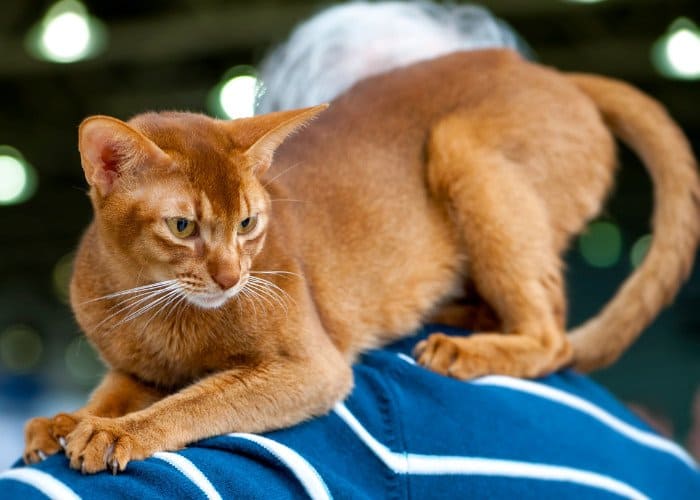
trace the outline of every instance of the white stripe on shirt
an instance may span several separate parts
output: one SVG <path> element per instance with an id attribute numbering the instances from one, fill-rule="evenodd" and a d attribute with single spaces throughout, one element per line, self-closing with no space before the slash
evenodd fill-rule
<path id="1" fill-rule="evenodd" d="M 80 500 L 79 496 L 65 484 L 47 473 L 35 468 L 24 467 L 8 470 L 0 473 L 0 480 L 13 480 L 22 482 L 38 490 L 49 498 L 59 500 Z"/>
<path id="2" fill-rule="evenodd" d="M 678 458 L 691 468 L 696 468 L 696 464 L 693 458 L 678 445 L 662 437 L 635 427 L 627 423 L 591 402 L 559 389 L 532 381 L 497 375 L 492 375 L 476 379 L 470 382 L 476 385 L 505 388 L 534 395 L 569 407 L 586 414 L 602 423 L 613 430 L 642 445 L 673 455 Z"/>
<path id="3" fill-rule="evenodd" d="M 314 467 L 305 459 L 294 450 L 280 443 L 269 438 L 253 434 L 243 433 L 233 433 L 228 436 L 244 439 L 255 442 L 277 458 L 293 473 L 313 500 L 326 500 L 332 498 L 329 489 Z"/>
<path id="4" fill-rule="evenodd" d="M 592 417 L 609 428 L 642 445 L 674 456 L 679 459 L 692 469 L 696 469 L 697 465 L 693 458 L 681 447 L 669 440 L 647 431 L 642 430 L 627 423 L 598 406 L 582 398 L 556 388 L 540 383 L 528 380 L 499 375 L 489 375 L 466 382 L 475 385 L 504 388 L 532 395 L 563 405 Z M 397 357 L 408 363 L 415 365 L 415 361 L 400 352 Z"/>
<path id="5" fill-rule="evenodd" d="M 389 468 L 397 474 L 432 475 L 447 475 L 451 474 L 493 476 L 568 482 L 608 491 L 626 498 L 643 500 L 649 498 L 628 484 L 610 477 L 589 471 L 568 467 L 537 463 L 476 457 L 425 455 L 393 452 L 374 438 L 342 403 L 335 405 L 334 411 L 350 428 L 363 443 Z"/>
<path id="6" fill-rule="evenodd" d="M 175 468 L 180 472 L 204 493 L 208 500 L 222 500 L 222 498 L 209 480 L 199 468 L 187 458 L 179 454 L 170 452 L 155 452 L 153 457 L 166 462 Z"/>

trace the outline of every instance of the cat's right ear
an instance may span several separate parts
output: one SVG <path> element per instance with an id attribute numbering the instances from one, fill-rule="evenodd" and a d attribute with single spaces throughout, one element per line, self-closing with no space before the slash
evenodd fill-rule
<path id="1" fill-rule="evenodd" d="M 115 118 L 97 115 L 87 118 L 81 124 L 79 130 L 79 148 L 82 166 L 88 183 L 97 189 L 101 196 L 107 196 L 113 189 L 115 184 L 123 174 L 144 164 L 155 164 L 169 160 L 168 156 L 152 141 L 125 123 Z"/>

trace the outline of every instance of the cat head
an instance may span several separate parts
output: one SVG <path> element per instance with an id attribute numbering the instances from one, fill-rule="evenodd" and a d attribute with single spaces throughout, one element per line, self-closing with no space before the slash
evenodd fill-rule
<path id="1" fill-rule="evenodd" d="M 192 303 L 205 308 L 219 307 L 241 290 L 247 281 L 253 260 L 262 249 L 269 221 L 269 196 L 260 180 L 261 176 L 270 166 L 276 149 L 288 136 L 328 106 L 321 106 L 229 121 L 216 120 L 202 115 L 187 113 L 145 113 L 125 122 L 106 116 L 93 116 L 82 122 L 79 132 L 79 146 L 83 168 L 90 190 L 101 251 L 107 252 L 115 265 L 113 272 L 133 273 L 133 278 L 119 281 L 141 284 L 167 283 L 168 289 L 177 290 Z"/>

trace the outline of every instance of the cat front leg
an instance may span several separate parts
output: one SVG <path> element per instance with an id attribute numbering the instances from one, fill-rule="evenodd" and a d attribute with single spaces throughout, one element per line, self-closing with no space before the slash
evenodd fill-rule
<path id="1" fill-rule="evenodd" d="M 192 442 L 216 435 L 233 432 L 261 432 L 286 427 L 326 412 L 349 392 L 352 382 L 350 365 L 321 331 L 311 339 L 298 335 L 301 350 L 284 349 L 284 355 L 271 356 L 255 366 L 237 368 L 215 373 L 142 410 L 116 418 L 88 417 L 81 420 L 75 429 L 67 438 L 66 454 L 70 459 L 70 466 L 85 473 L 93 473 L 107 469 L 114 473 L 124 470 L 130 461 L 144 459 L 159 451 L 179 449 Z"/>
<path id="2" fill-rule="evenodd" d="M 129 375 L 116 371 L 110 371 L 105 376 L 102 381 L 93 392 L 86 406 L 72 413 L 60 413 L 50 418 L 42 417 L 37 417 L 28 421 L 25 427 L 25 449 L 23 455 L 25 463 L 35 463 L 61 450 L 66 444 L 66 438 L 76 427 L 80 421 L 89 416 L 110 417 L 116 417 L 144 408 L 163 397 L 165 393 L 154 388 L 141 383 Z"/>

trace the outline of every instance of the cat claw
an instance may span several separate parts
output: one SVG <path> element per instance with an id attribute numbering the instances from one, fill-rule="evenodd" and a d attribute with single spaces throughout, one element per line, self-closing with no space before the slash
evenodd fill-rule
<path id="1" fill-rule="evenodd" d="M 47 456 L 43 451 L 39 450 L 38 449 L 37 454 L 42 461 L 45 460 L 46 460 Z"/>
<path id="2" fill-rule="evenodd" d="M 119 471 L 119 465 L 117 460 L 115 459 L 117 458 L 113 458 L 111 461 L 111 471 L 113 475 L 117 475 L 117 474 Z"/>
<path id="3" fill-rule="evenodd" d="M 66 448 L 66 442 L 65 437 L 59 437 L 58 440 L 59 445 L 64 449 Z"/>

